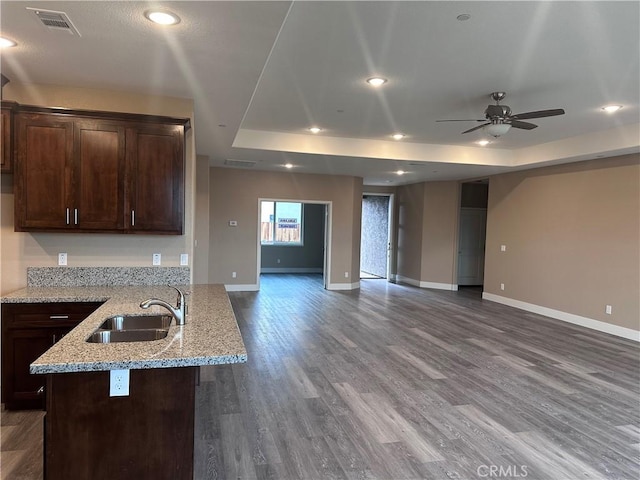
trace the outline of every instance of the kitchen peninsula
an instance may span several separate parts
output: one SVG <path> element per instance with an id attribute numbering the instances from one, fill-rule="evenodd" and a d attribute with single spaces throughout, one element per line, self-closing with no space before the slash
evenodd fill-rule
<path id="1" fill-rule="evenodd" d="M 122 315 L 168 314 L 164 308 L 155 306 L 143 311 L 139 303 L 154 296 L 175 304 L 175 290 L 166 286 L 27 287 L 2 298 L 3 310 L 13 304 L 92 303 L 104 302 L 94 312 L 31 364 L 31 373 L 46 375 L 45 468 L 47 479 L 90 478 L 183 479 L 192 478 L 195 387 L 198 381 L 199 366 L 247 362 L 247 354 L 224 285 L 183 285 L 182 289 L 189 293 L 187 297 L 188 312 L 185 326 L 177 326 L 173 320 L 165 338 L 153 341 L 110 343 L 91 343 L 86 341 L 106 318 Z M 110 396 L 110 370 L 129 370 L 129 396 Z"/>

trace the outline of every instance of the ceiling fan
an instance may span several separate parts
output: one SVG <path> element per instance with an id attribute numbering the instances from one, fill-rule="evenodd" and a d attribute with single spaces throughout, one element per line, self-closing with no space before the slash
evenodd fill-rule
<path id="1" fill-rule="evenodd" d="M 485 111 L 485 119 L 445 120 L 436 120 L 436 122 L 470 121 L 487 122 L 462 132 L 462 134 L 468 133 L 483 128 L 492 136 L 498 137 L 507 133 L 512 127 L 527 130 L 537 129 L 537 125 L 522 120 L 562 115 L 566 112 L 562 109 L 553 109 L 528 112 L 512 115 L 510 107 L 499 103 L 506 97 L 506 92 L 494 92 L 489 96 L 497 103 L 494 105 L 488 105 Z"/>

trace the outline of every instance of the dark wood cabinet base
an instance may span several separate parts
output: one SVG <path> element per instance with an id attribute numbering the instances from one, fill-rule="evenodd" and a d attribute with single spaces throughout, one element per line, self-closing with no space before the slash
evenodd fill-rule
<path id="1" fill-rule="evenodd" d="M 194 408 L 197 367 L 130 370 L 130 395 L 125 397 L 109 397 L 109 371 L 54 374 L 47 375 L 47 412 L 45 434 L 45 467 L 47 480 L 64 479 L 105 479 L 168 480 L 193 479 Z"/>

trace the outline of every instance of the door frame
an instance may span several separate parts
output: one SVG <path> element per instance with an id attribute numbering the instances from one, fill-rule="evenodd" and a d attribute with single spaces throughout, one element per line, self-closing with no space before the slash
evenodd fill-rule
<path id="1" fill-rule="evenodd" d="M 331 245 L 332 233 L 331 231 L 332 201 L 289 199 L 266 197 L 259 197 L 257 201 L 258 214 L 257 217 L 257 253 L 256 276 L 256 282 L 257 290 L 260 291 L 261 261 L 261 201 L 288 202 L 293 202 L 305 204 L 319 204 L 325 206 L 325 226 L 323 252 L 323 288 L 327 289 L 330 279 L 331 251 Z"/>
<path id="2" fill-rule="evenodd" d="M 388 222 L 387 255 L 386 278 L 387 282 L 395 281 L 391 274 L 392 267 L 391 263 L 392 255 L 395 250 L 394 234 L 395 230 L 395 194 L 391 193 L 369 192 L 363 191 L 362 196 L 380 196 L 389 198 L 388 213 Z M 362 223 L 361 221 L 360 236 L 360 243 L 362 240 Z"/>

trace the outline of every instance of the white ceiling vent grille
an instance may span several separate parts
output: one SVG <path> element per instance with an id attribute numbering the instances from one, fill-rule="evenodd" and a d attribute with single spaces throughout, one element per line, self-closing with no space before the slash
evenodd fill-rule
<path id="1" fill-rule="evenodd" d="M 250 168 L 255 166 L 257 162 L 255 161 L 235 160 L 229 159 L 224 160 L 224 165 L 229 166 L 246 168 Z"/>
<path id="2" fill-rule="evenodd" d="M 80 37 L 81 35 L 65 12 L 55 11 L 25 7 L 29 10 L 33 11 L 42 24 L 52 31 L 56 31 L 65 32 Z"/>

